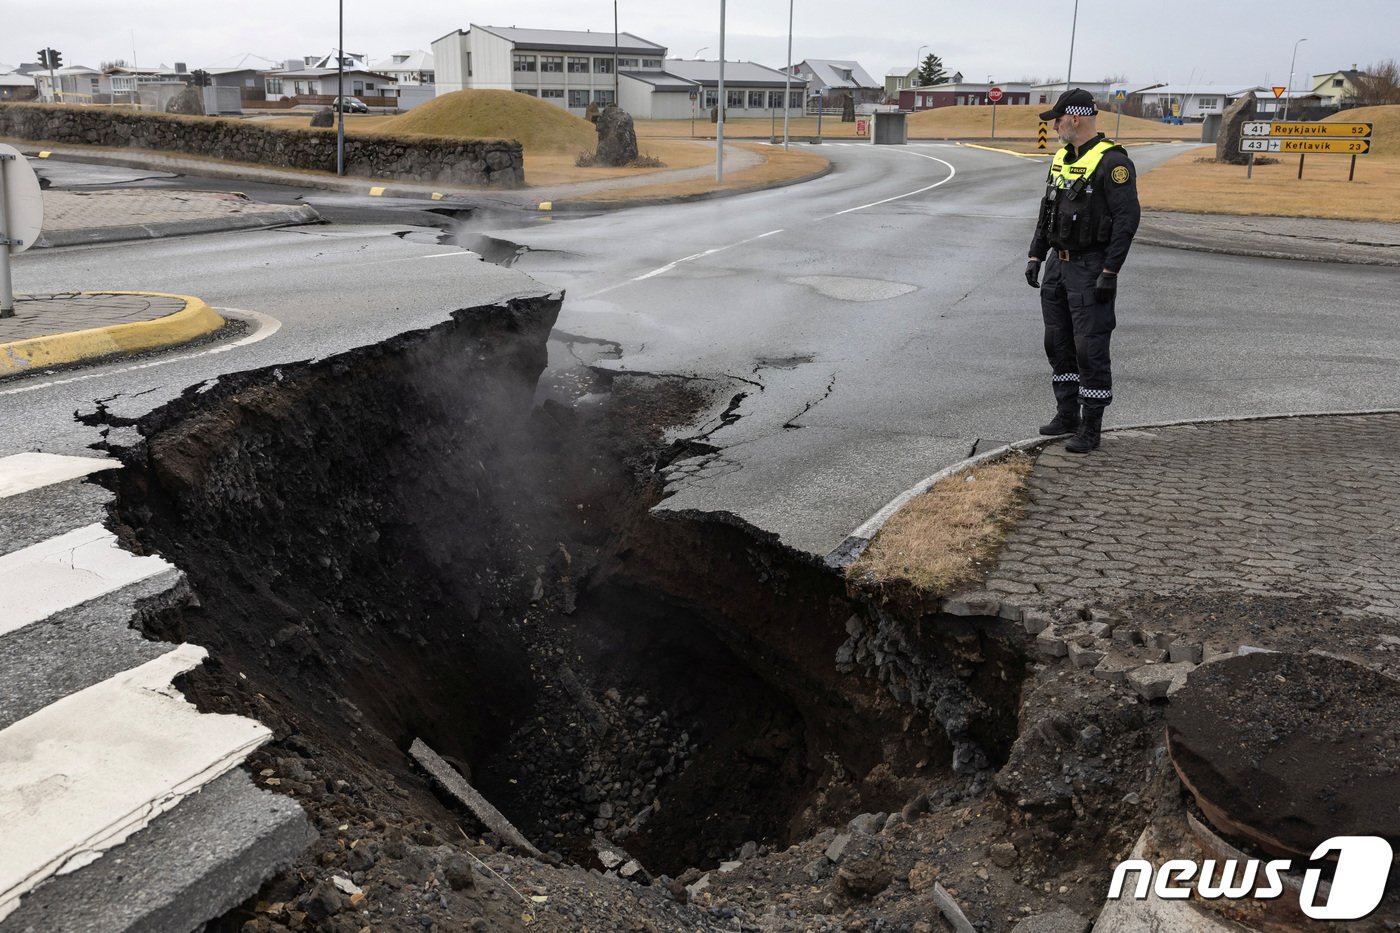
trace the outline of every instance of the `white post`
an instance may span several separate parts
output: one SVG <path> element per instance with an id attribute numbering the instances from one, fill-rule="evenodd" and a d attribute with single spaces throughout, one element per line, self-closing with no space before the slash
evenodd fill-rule
<path id="1" fill-rule="evenodd" d="M 1288 81 L 1288 85 L 1285 90 L 1284 100 L 1283 121 L 1287 121 L 1291 94 L 1291 86 L 1293 78 L 1298 46 L 1302 41 L 1307 41 L 1307 38 L 1301 38 L 1295 42 L 1290 65 Z"/>
<path id="2" fill-rule="evenodd" d="M 724 80 L 725 52 L 725 0 L 720 1 L 720 13 L 719 68 L 717 102 L 718 107 L 717 122 L 716 182 L 721 182 L 723 177 L 723 154 L 726 95 Z"/>
<path id="3" fill-rule="evenodd" d="M 1077 18 L 1078 0 L 1075 0 L 1072 22 L 1072 27 L 1069 58 L 1066 77 L 1066 92 L 1070 89 L 1072 78 L 1072 69 L 1074 53 L 1075 36 L 1077 28 Z"/>

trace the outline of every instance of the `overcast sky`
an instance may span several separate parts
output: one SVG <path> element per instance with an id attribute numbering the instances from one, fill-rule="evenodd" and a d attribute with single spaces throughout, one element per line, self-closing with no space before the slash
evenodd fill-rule
<path id="1" fill-rule="evenodd" d="M 1072 76 L 1086 81 L 1121 75 L 1140 87 L 1155 83 L 1244 85 L 1285 83 L 1296 39 L 1307 38 L 1298 48 L 1294 87 L 1302 90 L 1304 76 L 1398 57 L 1395 0 L 1347 0 L 1332 7 L 1302 0 L 1260 2 L 1080 0 Z M 64 63 L 99 67 L 103 61 L 134 58 L 143 66 L 184 61 L 192 68 L 235 65 L 248 53 L 275 60 L 325 53 L 336 46 L 337 4 L 331 0 L 244 0 L 236 3 L 176 2 L 169 0 L 65 0 L 62 4 L 4 0 L 0 64 L 36 61 L 36 50 L 47 45 L 63 52 Z M 983 0 L 971 2 L 887 0 L 795 0 L 793 58 L 855 59 L 879 82 L 888 70 L 913 67 L 921 44 L 941 57 L 949 74 L 960 70 L 968 80 L 1062 79 L 1067 71 L 1074 0 Z M 469 24 L 612 31 L 613 5 L 605 0 L 510 0 L 471 4 L 433 0 L 396 3 L 345 0 L 345 48 L 377 60 L 402 49 L 429 49 L 432 40 Z M 719 0 L 618 0 L 620 29 L 668 47 L 671 57 L 719 57 Z M 726 57 L 782 68 L 787 59 L 788 3 L 784 0 L 727 0 Z"/>

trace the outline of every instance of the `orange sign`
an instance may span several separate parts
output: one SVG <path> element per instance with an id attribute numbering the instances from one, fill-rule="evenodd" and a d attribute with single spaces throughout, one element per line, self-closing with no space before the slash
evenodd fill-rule
<path id="1" fill-rule="evenodd" d="M 1282 86 L 1272 86 L 1272 90 L 1274 95 L 1276 99 L 1282 97 L 1286 90 L 1286 88 Z"/>

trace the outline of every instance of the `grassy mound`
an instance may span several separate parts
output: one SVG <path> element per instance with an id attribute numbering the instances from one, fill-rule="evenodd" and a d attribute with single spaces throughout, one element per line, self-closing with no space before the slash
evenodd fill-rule
<path id="1" fill-rule="evenodd" d="M 592 124 L 555 105 L 514 91 L 496 90 L 465 90 L 441 95 L 383 124 L 378 131 L 390 135 L 423 135 L 470 138 L 497 138 L 518 140 L 527 153 L 534 151 L 592 151 L 596 145 L 596 131 Z"/>
<path id="2" fill-rule="evenodd" d="M 960 106 L 936 108 L 911 114 L 906 121 L 910 138 L 987 138 L 991 136 L 992 106 Z M 996 108 L 996 131 L 998 137 L 1015 138 L 1035 138 L 1040 121 L 1038 116 L 1048 105 L 1001 105 Z M 1201 127 L 1197 124 L 1176 126 L 1124 115 L 1118 135 L 1125 139 L 1199 139 Z M 1103 111 L 1098 116 L 1098 129 L 1112 136 L 1117 126 L 1118 115 L 1111 111 Z M 1053 146 L 1055 138 L 1051 130 L 1048 142 Z"/>
<path id="3" fill-rule="evenodd" d="M 1400 156 L 1400 105 L 1386 105 L 1351 109 L 1326 117 L 1323 122 L 1362 123 L 1372 123 L 1373 127 L 1371 152 L 1375 155 L 1392 157 Z"/>

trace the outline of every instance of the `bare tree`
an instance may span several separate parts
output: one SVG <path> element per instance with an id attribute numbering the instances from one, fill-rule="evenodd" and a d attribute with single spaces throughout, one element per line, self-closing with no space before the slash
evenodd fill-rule
<path id="1" fill-rule="evenodd" d="M 1352 107 L 1400 104 L 1400 68 L 1395 59 L 1389 59 L 1366 67 L 1361 73 L 1352 80 L 1352 89 L 1344 98 L 1344 106 Z"/>

